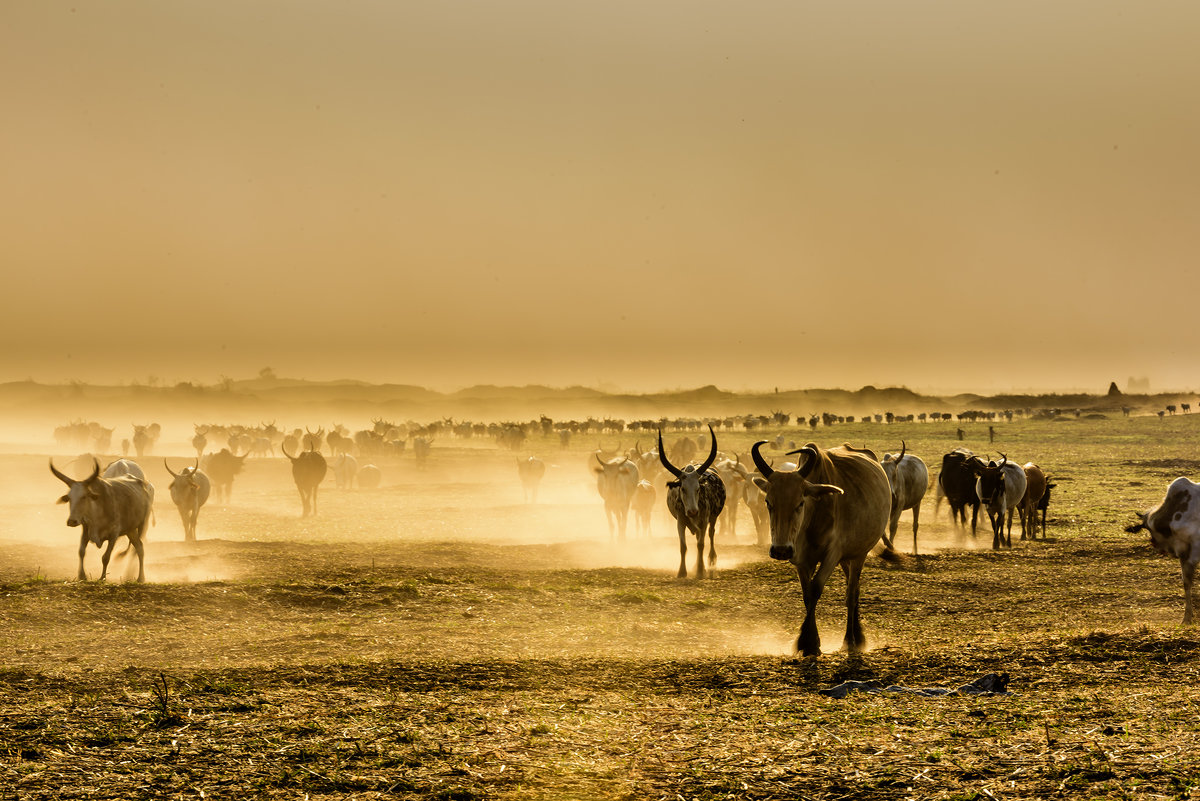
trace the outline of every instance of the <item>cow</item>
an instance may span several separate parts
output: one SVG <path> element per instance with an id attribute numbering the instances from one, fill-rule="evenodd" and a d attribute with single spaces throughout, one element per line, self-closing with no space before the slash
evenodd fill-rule
<path id="1" fill-rule="evenodd" d="M 353 456 L 343 453 L 333 465 L 333 471 L 336 487 L 340 489 L 351 489 L 359 471 L 359 466 L 357 461 Z"/>
<path id="2" fill-rule="evenodd" d="M 628 512 L 634 491 L 639 481 L 639 474 L 636 465 L 625 456 L 606 461 L 596 452 L 595 457 L 600 466 L 592 468 L 596 476 L 598 492 L 603 500 L 611 539 L 616 531 L 619 535 L 619 539 L 624 542 L 626 534 Z"/>
<path id="3" fill-rule="evenodd" d="M 761 476 L 753 481 L 765 493 L 771 532 L 770 558 L 793 563 L 799 576 L 806 613 L 795 646 L 804 656 L 818 656 L 822 650 L 814 611 L 833 569 L 840 566 L 847 581 L 846 598 L 847 622 L 843 645 L 851 654 L 861 651 L 867 642 L 860 621 L 859 596 L 861 573 L 866 557 L 885 535 L 891 507 L 891 489 L 881 464 L 868 456 L 842 448 L 822 449 L 810 442 L 794 453 L 804 455 L 796 472 L 775 471 L 759 453 L 764 440 L 752 446 L 752 458 Z M 899 559 L 893 550 L 885 545 L 884 558 Z"/>
<path id="4" fill-rule="evenodd" d="M 124 475 L 131 475 L 144 480 L 146 479 L 144 472 L 140 466 L 135 461 L 122 458 L 114 461 L 106 466 L 102 474 L 102 478 L 115 478 Z"/>
<path id="5" fill-rule="evenodd" d="M 715 528 L 726 501 L 725 485 L 717 474 L 709 471 L 716 458 L 717 446 L 715 434 L 710 424 L 710 454 L 699 467 L 688 465 L 682 470 L 674 466 L 667 457 L 659 430 L 658 449 L 662 466 L 676 478 L 667 482 L 667 508 L 672 517 L 676 519 L 680 550 L 680 562 L 677 578 L 686 578 L 687 530 L 692 531 L 697 541 L 696 575 L 699 580 L 705 577 L 704 547 L 706 532 L 709 540 L 708 567 L 714 567 L 716 562 Z"/>
<path id="6" fill-rule="evenodd" d="M 117 540 L 125 535 L 137 554 L 139 563 L 138 582 L 145 582 L 143 539 L 150 523 L 153 500 L 153 487 L 145 479 L 126 474 L 112 478 L 101 477 L 99 460 L 93 459 L 94 469 L 90 476 L 82 481 L 75 481 L 56 469 L 51 458 L 50 467 L 52 474 L 68 485 L 68 492 L 59 499 L 58 503 L 69 504 L 68 527 L 81 527 L 78 580 L 85 581 L 84 560 L 88 542 L 103 548 L 101 580 L 105 579 L 111 554 Z"/>
<path id="7" fill-rule="evenodd" d="M 526 503 L 536 503 L 539 484 L 545 474 L 546 466 L 543 461 L 533 456 L 529 456 L 526 460 L 517 460 L 519 477 L 522 484 Z"/>
<path id="8" fill-rule="evenodd" d="M 1015 463 L 1009 462 L 1004 455 L 999 465 L 993 461 L 985 462 L 979 457 L 972 457 L 970 465 L 976 476 L 976 493 L 980 503 L 987 508 L 993 531 L 993 549 L 998 550 L 1001 544 L 1011 547 L 1011 531 L 1013 516 L 1026 490 L 1027 481 L 1023 468 Z"/>
<path id="9" fill-rule="evenodd" d="M 200 471 L 198 458 L 194 467 L 185 468 L 181 473 L 174 473 L 164 457 L 164 465 L 173 479 L 170 488 L 171 497 L 179 511 L 184 531 L 185 542 L 194 542 L 196 538 L 196 527 L 201 507 L 207 502 L 211 489 L 211 483 L 207 475 Z"/>
<path id="10" fill-rule="evenodd" d="M 422 470 L 426 469 L 433 442 L 433 438 L 427 438 L 422 436 L 418 436 L 413 439 L 413 450 L 417 468 Z"/>
<path id="11" fill-rule="evenodd" d="M 721 480 L 725 487 L 727 500 L 724 510 L 720 515 L 719 522 L 722 535 L 736 539 L 738 510 L 739 508 L 738 499 L 742 497 L 745 478 L 744 472 L 738 470 L 740 463 L 736 454 L 732 459 L 728 458 L 722 459 L 715 463 L 712 468 Z"/>
<path id="12" fill-rule="evenodd" d="M 359 471 L 357 475 L 357 481 L 360 488 L 367 489 L 373 489 L 378 487 L 381 481 L 381 471 L 375 464 L 365 464 Z"/>
<path id="13" fill-rule="evenodd" d="M 1043 540 L 1046 538 L 1046 516 L 1051 494 L 1051 490 L 1059 485 L 1048 481 L 1044 492 L 1036 506 L 1037 511 L 1041 513 L 1041 520 L 1040 522 Z"/>
<path id="14" fill-rule="evenodd" d="M 298 457 L 293 457 L 286 449 L 282 452 L 291 461 L 293 477 L 301 498 L 303 508 L 302 517 L 306 517 L 317 514 L 317 498 L 319 486 L 326 476 L 327 468 L 326 460 L 316 448 L 313 442 L 314 448 L 301 453 Z"/>
<path id="15" fill-rule="evenodd" d="M 631 501 L 631 508 L 634 513 L 638 533 L 647 536 L 651 536 L 651 518 L 657 493 L 651 481 L 641 479 L 636 486 Z"/>
<path id="16" fill-rule="evenodd" d="M 1037 519 L 1038 505 L 1046 491 L 1047 477 L 1038 465 L 1030 461 L 1023 466 L 1026 477 L 1026 490 L 1018 505 L 1022 531 L 1021 539 L 1037 540 Z M 1045 535 L 1043 530 L 1043 539 Z"/>
<path id="17" fill-rule="evenodd" d="M 207 438 L 206 434 L 207 430 L 199 426 L 195 426 L 196 433 L 191 442 L 193 447 L 197 453 L 197 459 L 202 458 L 205 449 L 207 445 Z"/>
<path id="18" fill-rule="evenodd" d="M 965 448 L 957 448 L 943 456 L 941 472 L 939 472 L 935 494 L 935 519 L 943 497 L 947 500 L 952 520 L 958 529 L 966 529 L 966 508 L 971 506 L 971 530 L 975 532 L 979 508 L 979 502 L 975 489 L 976 476 L 969 463 L 974 456 L 973 452 Z"/>
<path id="19" fill-rule="evenodd" d="M 906 453 L 906 444 L 903 440 L 900 455 L 884 454 L 881 464 L 889 480 L 892 498 L 888 533 L 885 537 L 888 546 L 893 548 L 901 513 L 905 510 L 912 510 L 913 554 L 917 554 L 917 543 L 920 509 L 921 503 L 929 485 L 929 476 L 927 466 L 919 457 Z"/>
<path id="20" fill-rule="evenodd" d="M 204 467 L 209 477 L 217 498 L 223 502 L 228 503 L 230 499 L 233 480 L 242 470 L 248 455 L 236 456 L 226 447 L 222 450 L 207 457 Z"/>
<path id="21" fill-rule="evenodd" d="M 1180 561 L 1185 599 L 1183 625 L 1191 625 L 1193 621 L 1192 587 L 1196 566 L 1200 559 L 1200 485 L 1180 476 L 1170 484 L 1163 500 L 1148 512 L 1138 515 L 1139 523 L 1126 527 L 1125 532 L 1134 533 L 1144 529 L 1149 532 L 1152 545 L 1162 554 L 1177 557 Z"/>

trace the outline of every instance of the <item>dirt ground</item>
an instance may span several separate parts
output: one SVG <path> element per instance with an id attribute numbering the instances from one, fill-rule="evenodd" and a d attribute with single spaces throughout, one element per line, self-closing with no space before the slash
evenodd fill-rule
<path id="1" fill-rule="evenodd" d="M 743 508 L 737 536 L 718 539 L 718 568 L 708 580 L 677 579 L 678 541 L 661 508 L 649 535 L 611 540 L 587 465 L 590 443 L 562 451 L 549 439 L 528 444 L 551 464 L 537 504 L 524 503 L 513 454 L 484 441 L 440 443 L 426 472 L 407 459 L 386 465 L 379 490 L 339 490 L 327 479 L 316 518 L 302 519 L 286 459 L 250 460 L 227 505 L 211 502 L 201 514 L 198 543 L 184 543 L 160 458 L 143 460 L 159 493 L 141 586 L 132 557 L 116 560 L 108 582 L 75 582 L 77 538 L 55 501 L 64 487 L 46 470 L 46 453 L 8 453 L 0 465 L 0 799 L 131 798 L 654 798 L 1184 798 L 1200 796 L 1199 634 L 1180 625 L 1183 603 L 1178 566 L 1121 528 L 1158 500 L 1173 477 L 1196 474 L 1200 416 L 1174 419 L 1031 421 L 998 426 L 1002 447 L 1013 459 L 1038 461 L 1058 481 L 1047 538 L 993 553 L 990 536 L 959 533 L 925 499 L 917 555 L 896 566 L 872 558 L 863 574 L 862 609 L 871 649 L 859 657 L 837 652 L 845 622 L 840 574 L 828 586 L 818 617 L 826 654 L 798 660 L 791 650 L 803 607 L 794 571 L 765 557 Z M 790 439 L 898 450 L 900 438 L 936 472 L 942 454 L 958 443 L 952 427 L 906 425 L 784 431 Z M 852 680 L 912 688 L 954 688 L 990 674 L 1006 677 L 1008 694 L 927 696 L 905 691 L 855 692 L 840 700 L 818 692 Z M 722 447 L 746 451 L 753 435 L 723 436 Z M 176 469 L 187 462 L 185 446 L 163 444 Z M 905 514 L 897 547 L 911 553 L 911 527 Z M 979 429 L 965 444 L 986 453 L 986 426 Z M 84 564 L 91 580 L 100 572 L 93 547 Z M 72 454 L 57 454 L 54 463 L 73 474 Z"/>

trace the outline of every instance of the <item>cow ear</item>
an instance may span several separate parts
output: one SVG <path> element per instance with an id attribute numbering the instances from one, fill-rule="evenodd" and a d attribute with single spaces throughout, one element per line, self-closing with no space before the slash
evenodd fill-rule
<path id="1" fill-rule="evenodd" d="M 770 482 L 766 479 L 762 477 L 754 477 L 753 480 L 754 484 L 761 490 L 764 492 L 768 491 L 770 486 Z"/>
<path id="2" fill-rule="evenodd" d="M 831 494 L 840 495 L 844 494 L 844 490 L 837 486 L 825 484 L 811 484 L 805 488 L 804 492 L 806 496 L 816 498 L 821 498 Z"/>
<path id="3" fill-rule="evenodd" d="M 667 487 L 676 488 L 680 486 L 680 481 L 676 480 L 671 480 L 673 481 L 668 481 L 666 485 Z"/>
<path id="4" fill-rule="evenodd" d="M 58 504 L 65 504 L 69 502 L 69 498 L 68 495 L 63 495 L 55 502 Z"/>

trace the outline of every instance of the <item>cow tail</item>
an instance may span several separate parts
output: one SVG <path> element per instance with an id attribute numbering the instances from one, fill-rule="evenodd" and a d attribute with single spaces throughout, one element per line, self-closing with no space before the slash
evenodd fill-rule
<path id="1" fill-rule="evenodd" d="M 883 560 L 892 564 L 901 565 L 905 564 L 905 559 L 903 555 L 896 551 L 884 542 L 882 551 L 877 555 Z"/>

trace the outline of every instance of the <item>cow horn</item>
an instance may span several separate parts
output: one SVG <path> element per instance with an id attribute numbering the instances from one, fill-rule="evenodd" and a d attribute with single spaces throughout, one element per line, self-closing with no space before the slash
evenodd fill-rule
<path id="1" fill-rule="evenodd" d="M 760 453 L 760 447 L 768 442 L 763 440 L 757 442 L 752 446 L 751 453 L 753 461 L 760 474 L 765 478 L 770 478 L 774 471 Z"/>
<path id="2" fill-rule="evenodd" d="M 1007 460 L 1007 455 L 1003 453 L 1001 453 L 1002 458 L 1002 462 L 1000 463 L 999 467 L 1003 467 L 1006 464 Z"/>
<path id="3" fill-rule="evenodd" d="M 819 452 L 814 444 L 810 443 L 799 449 L 788 452 L 787 455 L 795 455 L 803 453 L 809 456 L 799 466 L 797 471 L 802 478 L 806 478 L 816 466 L 819 456 Z"/>
<path id="4" fill-rule="evenodd" d="M 709 455 L 705 462 L 697 469 L 696 473 L 701 474 L 711 466 L 715 460 L 717 455 L 717 444 L 715 434 L 710 423 L 709 427 L 711 446 Z"/>
<path id="5" fill-rule="evenodd" d="M 51 456 L 49 464 L 52 474 L 69 486 L 74 484 L 75 482 L 64 474 L 55 468 L 52 457 Z"/>
<path id="6" fill-rule="evenodd" d="M 166 458 L 164 457 L 163 462 L 164 460 L 164 465 L 170 475 L 175 478 L 179 478 L 179 474 L 177 474 L 170 468 Z"/>
<path id="7" fill-rule="evenodd" d="M 100 464 L 97 458 L 93 455 L 94 468 L 92 474 L 81 483 L 88 483 L 93 481 L 100 475 L 101 469 Z"/>
<path id="8" fill-rule="evenodd" d="M 902 449 L 899 456 L 896 458 L 896 462 L 900 462 L 904 457 L 906 450 L 906 443 L 902 439 Z"/>
<path id="9" fill-rule="evenodd" d="M 682 472 L 669 462 L 663 442 L 661 428 L 658 431 L 658 453 L 660 461 L 664 467 L 666 469 L 677 478 L 682 477 Z"/>

